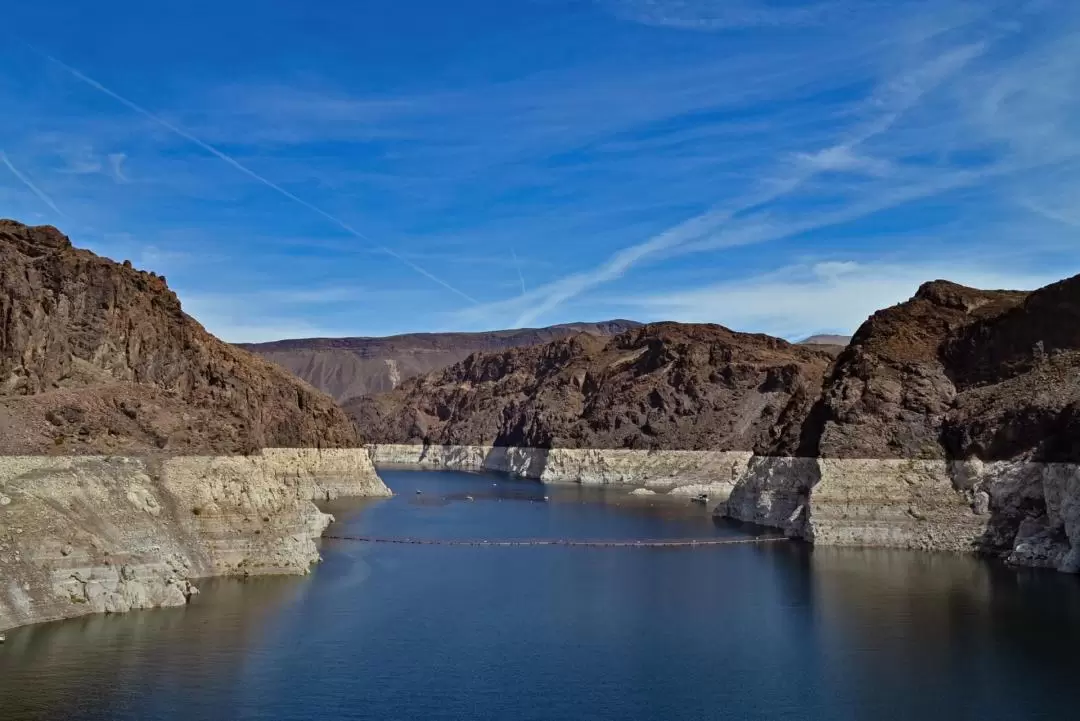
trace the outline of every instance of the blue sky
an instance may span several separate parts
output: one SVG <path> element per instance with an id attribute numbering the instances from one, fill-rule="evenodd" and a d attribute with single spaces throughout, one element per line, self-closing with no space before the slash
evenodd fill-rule
<path id="1" fill-rule="evenodd" d="M 815 332 L 852 331 L 872 310 L 906 299 L 924 279 L 945 278 L 985 287 L 1034 287 L 1080 271 L 1080 2 L 1049 0 L 367 0 L 360 2 L 58 2 L 8 7 L 5 23 L 30 45 L 8 42 L 0 52 L 0 215 L 63 228 L 78 245 L 164 273 L 189 312 L 226 340 L 498 328 L 617 317 L 705 321 L 796 338 Z"/>

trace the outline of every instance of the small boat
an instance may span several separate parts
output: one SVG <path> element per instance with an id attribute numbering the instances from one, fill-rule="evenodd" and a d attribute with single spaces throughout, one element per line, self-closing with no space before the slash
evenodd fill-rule
<path id="1" fill-rule="evenodd" d="M 465 498 L 466 501 L 474 501 L 474 500 L 473 496 L 469 495 L 465 496 Z"/>
<path id="2" fill-rule="evenodd" d="M 4 634 L 0 634 L 0 644 L 2 644 L 6 642 L 6 637 Z"/>
<path id="3" fill-rule="evenodd" d="M 416 495 L 421 495 L 422 493 L 422 491 L 418 489 L 415 491 Z"/>
<path id="4" fill-rule="evenodd" d="M 708 503 L 709 498 L 708 494 L 703 493 L 691 498 L 691 501 L 695 503 L 699 503 L 703 505 Z"/>

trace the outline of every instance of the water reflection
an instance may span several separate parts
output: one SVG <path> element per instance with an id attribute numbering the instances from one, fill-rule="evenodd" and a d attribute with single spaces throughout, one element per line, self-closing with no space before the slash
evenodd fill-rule
<path id="1" fill-rule="evenodd" d="M 0 721 L 19 719 L 297 719 L 665 719 L 999 719 L 1072 717 L 1078 697 L 1074 651 L 1080 641 L 1080 580 L 1051 573 L 1021 572 L 962 556 L 850 549 L 814 549 L 795 543 L 687 549 L 494 548 L 377 546 L 326 539 L 323 562 L 310 577 L 207 581 L 195 605 L 179 609 L 80 619 L 12 631 L 0 652 Z M 399 496 L 389 500 L 329 503 L 343 533 L 444 538 L 705 538 L 743 533 L 741 529 L 717 523 L 697 506 L 626 496 L 610 489 L 551 487 L 478 474 L 427 473 L 387 474 Z"/>
<path id="2" fill-rule="evenodd" d="M 244 659 L 259 648 L 260 639 L 273 630 L 274 618 L 295 601 L 305 582 L 300 578 L 274 577 L 270 578 L 206 580 L 199 584 L 204 593 L 185 608 L 139 611 L 118 615 L 97 615 L 11 630 L 0 654 L 0 719 L 25 719 L 108 718 L 110 713 L 135 705 L 142 709 L 198 709 L 200 697 L 191 695 L 193 689 L 209 689 L 218 700 L 243 686 Z M 155 698 L 136 698 L 146 692 L 151 683 Z"/>

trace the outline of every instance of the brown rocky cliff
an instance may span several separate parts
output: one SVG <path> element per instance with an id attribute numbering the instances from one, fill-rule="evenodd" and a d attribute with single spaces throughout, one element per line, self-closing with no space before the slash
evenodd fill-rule
<path id="1" fill-rule="evenodd" d="M 68 238 L 53 227 L 31 227 L 12 221 L 0 221 L 0 438 L 0 452 L 107 453 L 156 449 L 181 452 L 240 453 L 263 447 L 337 447 L 356 445 L 355 429 L 335 403 L 280 368 L 213 337 L 182 311 L 180 303 L 163 278 L 73 247 Z"/>
<path id="2" fill-rule="evenodd" d="M 1080 461 L 1080 443 L 1077 439 L 1080 386 L 1080 278 L 1073 278 L 1034 292 L 976 290 L 943 281 L 927 282 L 910 301 L 875 313 L 858 331 L 826 382 L 823 396 L 804 429 L 801 455 L 837 458 L 1019 459 Z"/>
<path id="3" fill-rule="evenodd" d="M 942 347 L 942 360 L 958 391 L 955 407 L 944 423 L 942 440 L 947 452 L 956 457 L 991 459 L 1021 457 L 1050 462 L 1080 462 L 1080 275 L 1037 290 L 1003 313 L 982 318 L 951 337 Z"/>
<path id="4" fill-rule="evenodd" d="M 765 336 L 736 333 L 720 326 L 659 323 L 631 330 L 609 339 L 582 334 L 534 347 L 475 355 L 443 371 L 410 381 L 394 392 L 345 404 L 357 420 L 364 440 L 387 443 L 485 444 L 542 447 L 743 450 L 782 454 L 794 452 L 801 423 L 813 403 L 832 358 L 830 352 Z"/>

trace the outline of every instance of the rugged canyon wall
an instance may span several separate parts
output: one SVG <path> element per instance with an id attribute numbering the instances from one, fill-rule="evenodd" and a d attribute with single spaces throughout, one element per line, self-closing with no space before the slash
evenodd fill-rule
<path id="1" fill-rule="evenodd" d="M 0 458 L 0 628 L 95 613 L 184 604 L 197 589 L 193 582 L 212 575 L 303 574 L 319 557 L 315 542 L 332 519 L 311 501 L 345 496 L 387 495 L 364 449 L 267 449 L 249 456 L 188 456 L 158 457 L 93 456 L 10 456 Z"/>
<path id="2" fill-rule="evenodd" d="M 191 580 L 210 575 L 305 571 L 318 556 L 314 542 L 330 520 L 311 501 L 343 495 L 387 495 L 349 419 L 331 400 L 280 368 L 214 338 L 184 312 L 163 278 L 75 248 L 57 229 L 0 221 L 0 628 L 88 613 L 181 604 L 195 591 Z"/>
<path id="3" fill-rule="evenodd" d="M 807 356 L 776 339 L 739 334 L 712 326 L 649 325 L 603 343 L 573 339 L 526 351 L 478 356 L 388 394 L 349 405 L 362 433 L 377 441 L 375 461 L 495 468 L 550 481 L 610 482 L 666 489 L 707 489 L 722 515 L 778 528 L 820 544 L 989 552 L 1018 564 L 1080 570 L 1080 276 L 1031 292 L 977 290 L 942 281 L 924 284 L 910 301 L 873 314 L 839 355 Z M 729 466 L 715 463 L 716 453 L 738 459 Z"/>
<path id="4" fill-rule="evenodd" d="M 441 372 L 409 381 L 392 393 L 356 400 L 344 406 L 357 420 L 363 439 L 371 443 L 601 449 L 746 451 L 768 454 L 792 454 L 798 446 L 801 422 L 819 395 L 822 380 L 834 357 L 828 350 L 791 344 L 768 336 L 736 333 L 720 326 L 661 323 L 637 328 L 609 339 L 580 335 L 539 346 L 473 356 Z"/>
<path id="5" fill-rule="evenodd" d="M 810 489 L 803 534 L 822 543 L 862 543 L 923 548 L 972 549 L 998 553 L 1018 563 L 1080 571 L 1080 499 L 1075 478 L 1080 460 L 1080 276 L 1031 292 L 981 291 L 942 281 L 924 284 L 910 301 L 875 313 L 859 330 L 826 379 L 821 398 L 803 425 L 801 456 L 818 458 L 819 477 Z"/>
<path id="6" fill-rule="evenodd" d="M 704 493 L 726 499 L 752 458 L 751 452 L 727 451 L 641 450 L 627 449 L 554 449 L 496 446 L 428 446 L 417 444 L 372 444 L 368 448 L 375 466 L 404 466 L 434 469 L 479 470 L 504 472 L 549 483 L 573 482 L 589 485 L 620 485 L 645 488 L 654 492 L 687 495 Z"/>
<path id="7" fill-rule="evenodd" d="M 54 228 L 28 226 L 0 219 L 0 394 L 0 453 L 129 453 L 142 451 L 242 453 L 268 447 L 350 447 L 358 444 L 354 427 L 333 401 L 277 366 L 216 339 L 183 311 L 180 302 L 163 278 L 73 247 L 69 239 Z"/>

